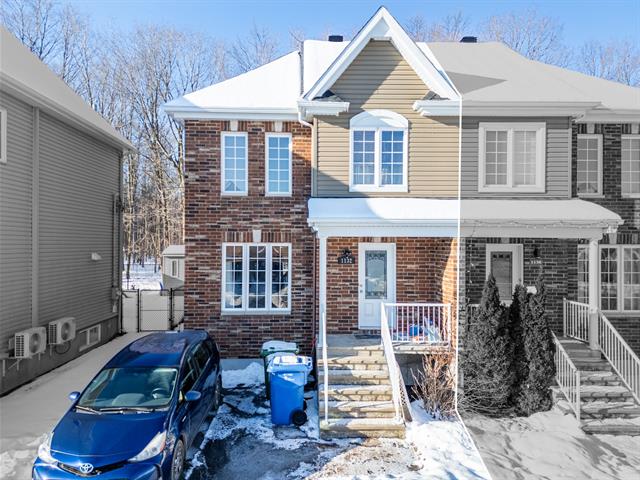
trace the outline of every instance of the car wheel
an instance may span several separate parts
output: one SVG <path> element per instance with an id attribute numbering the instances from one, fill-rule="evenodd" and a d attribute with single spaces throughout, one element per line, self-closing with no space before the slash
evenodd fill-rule
<path id="1" fill-rule="evenodd" d="M 185 458 L 185 447 L 183 441 L 180 439 L 178 439 L 175 446 L 171 466 L 171 480 L 179 480 L 181 477 L 183 471 Z"/>
<path id="2" fill-rule="evenodd" d="M 212 410 L 215 414 L 222 403 L 223 396 L 222 391 L 222 386 L 221 375 L 219 374 L 216 384 L 215 389 L 214 402 L 213 400 Z"/>

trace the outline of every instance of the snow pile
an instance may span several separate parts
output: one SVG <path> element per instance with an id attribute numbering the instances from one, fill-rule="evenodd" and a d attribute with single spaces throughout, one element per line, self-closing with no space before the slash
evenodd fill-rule
<path id="1" fill-rule="evenodd" d="M 46 434 L 39 437 L 29 436 L 19 440 L 14 445 L 12 449 L 0 452 L 0 478 L 8 480 L 12 478 L 19 479 L 24 479 L 31 478 L 31 466 L 37 454 L 38 447 L 46 439 Z"/>
<path id="2" fill-rule="evenodd" d="M 159 266 L 154 264 L 153 257 L 146 260 L 144 267 L 137 263 L 131 264 L 128 281 L 126 277 L 126 264 L 123 270 L 122 277 L 122 285 L 123 289 L 128 290 L 142 289 L 159 290 L 162 280 L 162 273 Z"/>
<path id="3" fill-rule="evenodd" d="M 260 385 L 264 383 L 264 372 L 263 365 L 257 362 L 251 362 L 246 368 L 238 370 L 222 370 L 222 380 L 224 388 L 235 388 L 239 386 L 251 387 Z"/>
<path id="4" fill-rule="evenodd" d="M 421 464 L 420 474 L 427 478 L 492 479 L 489 474 L 472 440 L 467 433 L 462 423 L 457 420 L 437 420 L 426 413 L 419 401 L 414 401 L 412 405 L 413 421 L 407 425 L 406 439 L 415 447 Z"/>
<path id="5" fill-rule="evenodd" d="M 535 414 L 529 417 L 523 417 L 496 419 L 479 416 L 464 419 L 495 480 L 508 479 L 545 479 L 568 478 L 586 480 L 616 480 L 637 478 L 640 470 L 640 437 L 601 435 L 587 435 L 580 428 L 574 416 L 556 407 L 550 411 Z"/>

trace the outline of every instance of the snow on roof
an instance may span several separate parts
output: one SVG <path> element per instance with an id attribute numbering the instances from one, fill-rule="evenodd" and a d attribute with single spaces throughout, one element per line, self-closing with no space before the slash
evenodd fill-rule
<path id="1" fill-rule="evenodd" d="M 506 225 L 510 223 L 524 225 L 586 225 L 609 226 L 616 227 L 624 222 L 619 215 L 595 203 L 579 199 L 555 200 L 472 199 L 474 200 L 462 200 L 460 215 L 462 223 L 466 225 L 483 224 Z"/>
<path id="2" fill-rule="evenodd" d="M 11 33 L 5 28 L 0 25 L 0 83 L 3 87 L 14 90 L 28 101 L 65 117 L 91 133 L 100 135 L 107 142 L 125 150 L 133 149 L 132 145 L 121 135 L 99 114 L 41 61 Z"/>
<path id="3" fill-rule="evenodd" d="M 183 245 L 170 245 L 164 249 L 162 253 L 163 256 L 184 256 L 185 254 L 185 246 Z"/>
<path id="4" fill-rule="evenodd" d="M 260 67 L 232 78 L 194 92 L 169 102 L 162 107 L 168 113 L 206 112 L 215 113 L 267 110 L 276 115 L 297 115 L 297 100 L 301 93 L 300 72 L 300 56 L 298 51 L 294 51 Z M 181 117 L 188 118 L 188 114 Z"/>
<path id="5" fill-rule="evenodd" d="M 348 41 L 340 42 L 334 42 L 315 40 L 305 40 L 303 44 L 303 57 L 304 61 L 303 68 L 303 88 L 304 92 L 308 91 L 316 82 L 349 43 Z"/>

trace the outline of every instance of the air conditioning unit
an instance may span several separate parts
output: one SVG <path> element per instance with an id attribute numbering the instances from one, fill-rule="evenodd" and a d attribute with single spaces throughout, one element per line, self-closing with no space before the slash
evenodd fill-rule
<path id="1" fill-rule="evenodd" d="M 31 358 L 37 354 L 42 353 L 46 350 L 46 327 L 35 327 L 16 333 L 14 336 L 14 357 L 22 359 Z"/>
<path id="2" fill-rule="evenodd" d="M 76 335 L 76 327 L 75 318 L 71 317 L 65 317 L 60 319 L 53 321 L 48 324 L 48 334 L 47 339 L 49 345 L 56 345 L 68 342 L 74 339 Z"/>

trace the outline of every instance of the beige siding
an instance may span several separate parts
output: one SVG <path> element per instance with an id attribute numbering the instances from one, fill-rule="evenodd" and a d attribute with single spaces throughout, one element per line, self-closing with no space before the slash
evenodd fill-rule
<path id="1" fill-rule="evenodd" d="M 386 41 L 371 41 L 331 88 L 334 93 L 350 104 L 349 112 L 338 117 L 320 117 L 318 121 L 316 191 L 318 196 L 332 197 L 365 195 L 433 197 L 457 197 L 458 190 L 458 117 L 435 120 L 419 116 L 412 108 L 414 101 L 424 98 L 428 89 L 391 43 Z M 349 119 L 364 110 L 387 109 L 401 114 L 409 120 L 409 167 L 408 171 L 409 193 L 349 193 Z"/>
<path id="2" fill-rule="evenodd" d="M 570 122 L 568 118 L 558 117 L 543 118 L 535 117 L 523 117 L 513 118 L 471 117 L 465 118 L 463 115 L 461 189 L 463 197 L 566 197 L 570 196 L 569 184 L 570 166 Z M 478 177 L 479 147 L 478 126 L 479 122 L 542 122 L 546 124 L 546 184 L 544 193 L 521 193 L 517 194 L 503 193 L 478 192 Z"/>

